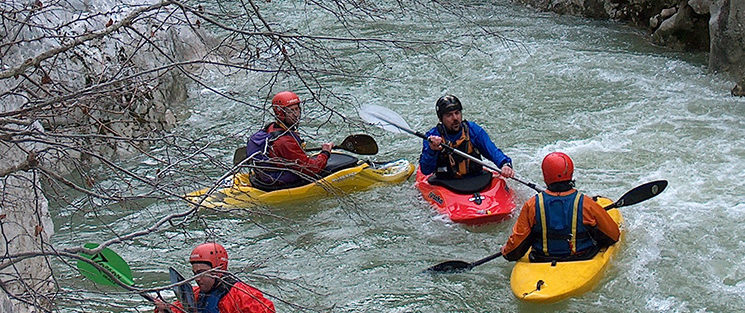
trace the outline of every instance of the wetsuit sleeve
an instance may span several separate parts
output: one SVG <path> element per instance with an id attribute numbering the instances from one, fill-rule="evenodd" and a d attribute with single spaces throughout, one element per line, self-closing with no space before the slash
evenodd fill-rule
<path id="1" fill-rule="evenodd" d="M 232 303 L 225 303 L 227 313 L 243 313 L 247 312 L 252 313 L 276 313 L 275 308 L 273 303 L 269 299 L 265 298 L 259 290 L 243 283 L 236 283 L 228 293 L 231 297 Z"/>
<path id="2" fill-rule="evenodd" d="M 532 244 L 531 235 L 532 228 L 535 223 L 535 197 L 533 197 L 524 204 L 513 228 L 512 233 L 509 237 L 506 244 L 502 248 L 503 257 L 509 261 L 515 261 L 521 258 L 528 250 Z"/>
<path id="3" fill-rule="evenodd" d="M 437 164 L 437 159 L 440 152 L 430 149 L 428 140 L 423 138 L 423 146 L 419 161 L 420 168 L 423 174 L 427 175 L 432 174 L 436 170 Z M 432 135 L 439 135 L 436 130 L 436 128 L 433 128 L 425 134 L 427 138 Z"/>
<path id="4" fill-rule="evenodd" d="M 584 196 L 583 203 L 583 223 L 592 227 L 590 231 L 594 239 L 598 242 L 599 246 L 604 247 L 614 244 L 620 239 L 620 231 L 618 225 L 606 211 L 598 203 L 594 201 L 589 196 Z"/>
<path id="5" fill-rule="evenodd" d="M 298 143 L 290 136 L 281 136 L 273 142 L 272 147 L 273 155 L 284 159 L 295 164 L 286 165 L 287 167 L 310 175 L 319 173 L 326 165 L 329 156 L 329 152 L 323 152 L 313 157 L 308 157 Z"/>
<path id="6" fill-rule="evenodd" d="M 468 121 L 468 125 L 470 134 L 471 141 L 483 156 L 494 163 L 499 168 L 506 164 L 512 164 L 512 160 L 507 156 L 498 148 L 496 146 L 490 138 L 486 131 L 474 122 Z"/>

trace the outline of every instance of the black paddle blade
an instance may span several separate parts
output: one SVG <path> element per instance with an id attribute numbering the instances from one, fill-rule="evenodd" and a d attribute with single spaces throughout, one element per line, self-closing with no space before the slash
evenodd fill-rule
<path id="1" fill-rule="evenodd" d="M 186 312 L 196 312 L 196 308 L 193 291 L 190 284 L 185 283 L 173 287 L 173 290 L 177 298 L 185 308 Z M 169 267 L 169 274 L 170 280 L 172 284 L 176 284 L 181 282 L 186 279 L 176 270 L 173 267 Z"/>
<path id="2" fill-rule="evenodd" d="M 245 159 L 247 158 L 247 156 L 246 147 L 245 146 L 237 148 L 234 154 L 233 163 L 235 165 L 237 165 Z"/>
<path id="3" fill-rule="evenodd" d="M 365 134 L 358 134 L 354 135 L 351 135 L 345 138 L 343 142 L 338 146 L 345 150 L 355 153 L 363 155 L 374 155 L 378 153 L 378 146 L 374 139 L 370 136 Z"/>
<path id="4" fill-rule="evenodd" d="M 667 187 L 668 183 L 666 180 L 658 180 L 641 185 L 629 191 L 625 194 L 617 201 L 605 209 L 615 208 L 619 207 L 632 205 L 649 199 L 654 197 L 661 193 Z"/>
<path id="5" fill-rule="evenodd" d="M 473 266 L 471 264 L 463 261 L 447 261 L 442 263 L 441 263 L 431 267 L 426 270 L 428 272 L 440 272 L 444 273 L 451 272 L 458 272 L 470 270 Z"/>

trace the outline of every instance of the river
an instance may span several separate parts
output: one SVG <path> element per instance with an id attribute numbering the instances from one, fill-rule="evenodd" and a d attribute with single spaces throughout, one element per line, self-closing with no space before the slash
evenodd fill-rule
<path id="1" fill-rule="evenodd" d="M 492 1 L 473 10 L 473 19 L 486 21 L 511 41 L 476 40 L 471 47 L 439 47 L 430 51 L 436 58 L 410 51 L 390 50 L 377 57 L 350 47 L 345 51 L 361 65 L 360 77 L 325 77 L 324 84 L 355 102 L 328 101 L 335 109 L 354 118 L 359 105 L 369 103 L 385 106 L 401 114 L 413 128 L 424 132 L 437 122 L 433 105 L 439 96 L 452 92 L 462 100 L 464 117 L 482 125 L 499 147 L 513 159 L 517 176 L 528 181 L 541 183 L 540 161 L 550 151 L 564 151 L 574 159 L 578 190 L 615 199 L 635 186 L 657 179 L 669 180 L 669 187 L 657 198 L 623 209 L 625 237 L 621 249 L 600 284 L 585 295 L 547 306 L 526 304 L 514 298 L 508 286 L 512 264 L 500 258 L 464 273 L 444 275 L 422 274 L 422 269 L 446 260 L 476 260 L 496 252 L 508 236 L 515 219 L 483 227 L 463 227 L 435 214 L 413 186 L 413 177 L 403 184 L 295 206 L 217 213 L 201 210 L 199 219 L 113 248 L 132 266 L 136 284 L 143 286 L 166 285 L 168 265 L 189 274 L 186 259 L 191 248 L 208 236 L 224 244 L 231 256 L 230 269 L 271 296 L 279 311 L 384 312 L 733 312 L 745 309 L 745 275 L 743 225 L 745 218 L 745 99 L 730 97 L 731 81 L 707 71 L 705 54 L 675 52 L 651 46 L 644 32 L 622 24 L 537 12 L 506 1 Z M 267 119 L 248 108 L 195 86 L 187 103 L 191 115 L 174 132 L 206 142 L 216 141 L 204 151 L 228 165 L 235 147 Z M 149 226 L 163 215 L 187 209 L 183 202 L 143 201 L 105 209 L 96 216 L 79 214 L 64 206 L 53 208 L 57 229 L 53 241 L 58 245 L 76 245 Z M 325 128 L 320 120 L 326 113 L 317 107 L 306 110 L 304 125 L 310 145 L 319 145 L 326 137 L 340 142 L 349 133 L 366 132 L 375 136 L 381 150 L 374 160 L 408 159 L 416 162 L 422 141 L 409 135 L 344 125 L 337 117 Z M 69 295 L 92 299 L 83 305 L 69 300 L 60 312 L 121 311 L 149 311 L 150 303 L 113 287 L 93 286 L 68 266 L 58 265 Z M 453 36 L 470 30 L 451 28 L 453 19 L 434 25 L 406 19 L 365 24 L 369 33 L 394 31 L 402 37 L 424 33 Z M 217 75 L 207 79 L 219 90 L 230 90 L 255 103 L 260 103 L 262 77 L 234 75 L 226 79 Z M 224 169 L 205 159 L 195 169 L 203 175 L 184 184 L 182 192 L 204 187 L 219 178 Z M 156 169 L 145 157 L 124 163 L 128 169 L 144 173 Z M 312 27 L 334 31 L 335 19 L 319 14 Z M 520 205 L 535 192 L 512 180 Z M 300 9 L 287 11 L 283 19 L 288 22 L 313 13 Z"/>

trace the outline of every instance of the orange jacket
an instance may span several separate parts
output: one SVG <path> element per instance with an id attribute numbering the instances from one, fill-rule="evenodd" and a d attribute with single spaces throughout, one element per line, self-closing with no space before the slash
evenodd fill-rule
<path id="1" fill-rule="evenodd" d="M 218 302 L 218 308 L 221 313 L 276 313 L 273 303 L 270 300 L 266 299 L 260 291 L 242 282 L 236 282 L 230 289 L 228 293 Z M 171 311 L 175 313 L 185 312 L 181 303 L 178 300 L 171 305 L 178 307 L 178 309 L 171 307 Z M 193 288 L 195 303 L 198 299 L 200 288 L 196 286 Z"/>
<path id="2" fill-rule="evenodd" d="M 502 248 L 502 253 L 504 258 L 510 261 L 515 261 L 522 257 L 532 245 L 532 240 L 528 240 L 531 236 L 531 231 L 536 222 L 536 197 L 533 197 L 524 204 L 506 244 Z M 620 236 L 620 231 L 617 224 L 603 208 L 588 196 L 584 196 L 582 209 L 583 224 L 591 227 L 595 227 L 597 231 L 592 232 L 594 239 L 602 246 L 606 246 L 617 242 Z M 546 190 L 547 193 L 554 196 L 565 196 L 575 192 L 575 188 L 564 192 L 553 192 Z"/>

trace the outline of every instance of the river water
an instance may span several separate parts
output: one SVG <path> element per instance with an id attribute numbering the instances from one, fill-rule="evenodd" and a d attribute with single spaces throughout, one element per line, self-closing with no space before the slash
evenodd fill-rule
<path id="1" fill-rule="evenodd" d="M 435 58 L 412 51 L 392 50 L 375 57 L 350 47 L 345 51 L 362 66 L 358 77 L 325 77 L 323 83 L 354 102 L 328 101 L 334 109 L 355 118 L 358 105 L 372 103 L 396 110 L 414 128 L 423 132 L 435 124 L 434 102 L 445 93 L 456 94 L 464 104 L 464 117 L 482 125 L 501 149 L 512 158 L 519 178 L 541 183 L 540 162 L 549 151 L 566 151 L 575 161 L 577 186 L 582 192 L 616 198 L 637 185 L 657 179 L 669 180 L 668 189 L 656 198 L 623 209 L 626 237 L 600 285 L 582 296 L 547 306 L 522 303 L 511 294 L 509 281 L 512 264 L 500 258 L 465 273 L 438 275 L 421 274 L 423 268 L 448 260 L 473 261 L 497 252 L 511 231 L 514 218 L 493 226 L 470 227 L 454 224 L 434 212 L 413 187 L 413 177 L 404 183 L 343 197 L 292 206 L 216 213 L 202 210 L 198 217 L 131 243 L 112 246 L 132 267 L 136 284 L 151 287 L 168 283 L 167 266 L 189 273 L 186 260 L 191 247 L 209 237 L 225 244 L 231 257 L 230 269 L 271 296 L 279 311 L 388 312 L 730 312 L 745 309 L 745 273 L 743 231 L 745 216 L 745 99 L 729 97 L 731 82 L 706 70 L 706 54 L 676 53 L 649 45 L 644 32 L 620 24 L 535 12 L 507 1 L 479 4 L 471 13 L 473 19 L 485 21 L 512 41 L 476 40 L 471 47 L 436 47 L 428 50 Z M 215 158 L 195 163 L 200 176 L 183 184 L 180 193 L 207 186 L 225 172 L 215 162 L 230 163 L 234 147 L 267 120 L 251 109 L 194 86 L 187 104 L 191 115 L 175 132 L 208 144 L 205 152 Z M 59 245 L 76 245 L 88 241 L 97 241 L 151 225 L 161 216 L 188 209 L 182 202 L 144 201 L 114 207 L 85 218 L 66 206 L 55 208 L 57 231 L 53 241 Z M 323 110 L 308 105 L 304 127 L 310 146 L 320 144 L 326 137 L 338 142 L 348 134 L 366 131 L 375 137 L 382 151 L 373 160 L 407 159 L 416 162 L 422 141 L 404 134 L 393 134 L 369 127 L 346 126 L 337 118 L 322 127 Z M 58 265 L 69 295 L 88 298 L 91 302 L 64 301 L 63 312 L 104 311 L 148 311 L 151 306 L 145 300 L 114 288 L 89 284 L 68 266 Z M 367 34 L 394 32 L 401 38 L 429 33 L 444 37 L 476 30 L 450 28 L 456 24 L 444 14 L 439 25 L 406 20 L 365 24 Z M 216 75 L 210 81 L 217 90 L 232 91 L 254 103 L 263 103 L 263 76 L 232 76 L 227 79 Z M 297 7 L 282 17 L 287 23 L 317 14 L 309 30 L 334 31 L 335 19 Z M 143 157 L 123 165 L 143 174 L 158 167 Z M 520 204 L 535 192 L 511 180 Z M 282 82 L 276 89 L 301 87 Z"/>

